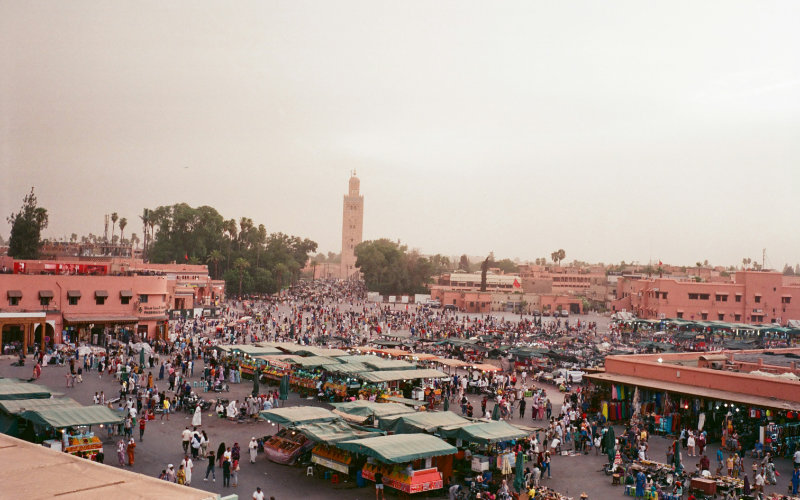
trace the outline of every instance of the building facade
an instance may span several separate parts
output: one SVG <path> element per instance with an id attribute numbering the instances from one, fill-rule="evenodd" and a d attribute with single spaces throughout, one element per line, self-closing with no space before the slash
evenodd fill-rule
<path id="1" fill-rule="evenodd" d="M 340 268 L 340 278 L 347 279 L 357 274 L 355 250 L 356 246 L 362 242 L 363 232 L 364 199 L 360 192 L 360 181 L 354 170 L 349 181 L 349 189 L 343 200 L 342 246 Z"/>
<path id="2" fill-rule="evenodd" d="M 736 273 L 733 282 L 711 282 L 683 281 L 665 278 L 622 278 L 617 281 L 617 298 L 612 304 L 612 310 L 632 312 L 639 318 L 648 319 L 678 318 L 692 320 L 721 321 L 752 324 L 769 323 L 785 324 L 790 320 L 800 319 L 800 285 L 777 272 L 741 271 Z"/>
<path id="3" fill-rule="evenodd" d="M 145 264 L 139 259 L 119 261 L 82 261 L 74 263 L 67 261 L 17 261 L 3 256 L 0 263 L 7 271 L 0 274 L 0 343 L 5 351 L 47 343 L 85 342 L 102 345 L 111 339 L 128 340 L 133 338 L 148 339 L 164 338 L 168 332 L 168 318 L 189 315 L 183 311 L 208 315 L 224 300 L 224 282 L 209 279 L 206 266 L 171 264 Z M 32 324 L 30 318 L 32 314 L 41 319 Z"/>

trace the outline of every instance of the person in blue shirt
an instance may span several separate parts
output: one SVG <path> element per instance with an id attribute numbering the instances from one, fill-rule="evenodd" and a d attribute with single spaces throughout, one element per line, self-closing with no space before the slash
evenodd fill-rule
<path id="1" fill-rule="evenodd" d="M 645 493 L 646 475 L 641 471 L 639 471 L 636 476 L 636 497 L 644 497 Z"/>

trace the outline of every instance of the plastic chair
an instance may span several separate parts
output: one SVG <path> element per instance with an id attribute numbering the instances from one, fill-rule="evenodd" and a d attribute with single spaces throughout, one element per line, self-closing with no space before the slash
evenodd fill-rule
<path id="1" fill-rule="evenodd" d="M 339 478 L 338 474 L 332 474 L 331 476 L 331 480 L 332 484 L 338 484 L 339 482 Z"/>
<path id="2" fill-rule="evenodd" d="M 314 476 L 314 470 L 313 466 L 308 466 L 307 469 L 306 476 Z"/>

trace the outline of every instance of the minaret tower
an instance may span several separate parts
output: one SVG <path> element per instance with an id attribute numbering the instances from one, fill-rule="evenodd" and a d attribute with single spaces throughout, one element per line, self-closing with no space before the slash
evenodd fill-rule
<path id="1" fill-rule="evenodd" d="M 355 248 L 362 241 L 364 204 L 363 196 L 359 195 L 360 181 L 353 169 L 349 183 L 349 187 L 348 194 L 344 195 L 343 206 L 342 243 L 341 260 L 341 271 L 340 276 L 346 280 L 357 274 Z"/>

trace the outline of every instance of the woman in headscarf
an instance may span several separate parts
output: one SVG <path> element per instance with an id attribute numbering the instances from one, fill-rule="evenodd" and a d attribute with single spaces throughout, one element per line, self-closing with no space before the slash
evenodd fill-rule
<path id="1" fill-rule="evenodd" d="M 120 439 L 117 444 L 117 451 L 118 459 L 120 467 L 123 467 L 125 464 L 125 455 L 126 449 L 124 441 Z"/>
<path id="2" fill-rule="evenodd" d="M 135 451 L 136 444 L 133 438 L 132 436 L 129 442 L 128 441 L 126 452 L 127 450 L 128 461 L 130 466 L 134 466 L 135 453 L 134 449 Z"/>
<path id="3" fill-rule="evenodd" d="M 197 405 L 192 419 L 192 424 L 194 427 L 198 427 L 202 425 L 202 411 L 200 405 Z"/>
<path id="4" fill-rule="evenodd" d="M 241 450 L 239 445 L 238 442 L 235 442 L 231 451 L 231 457 L 233 461 L 238 461 L 240 460 L 240 456 Z"/>

